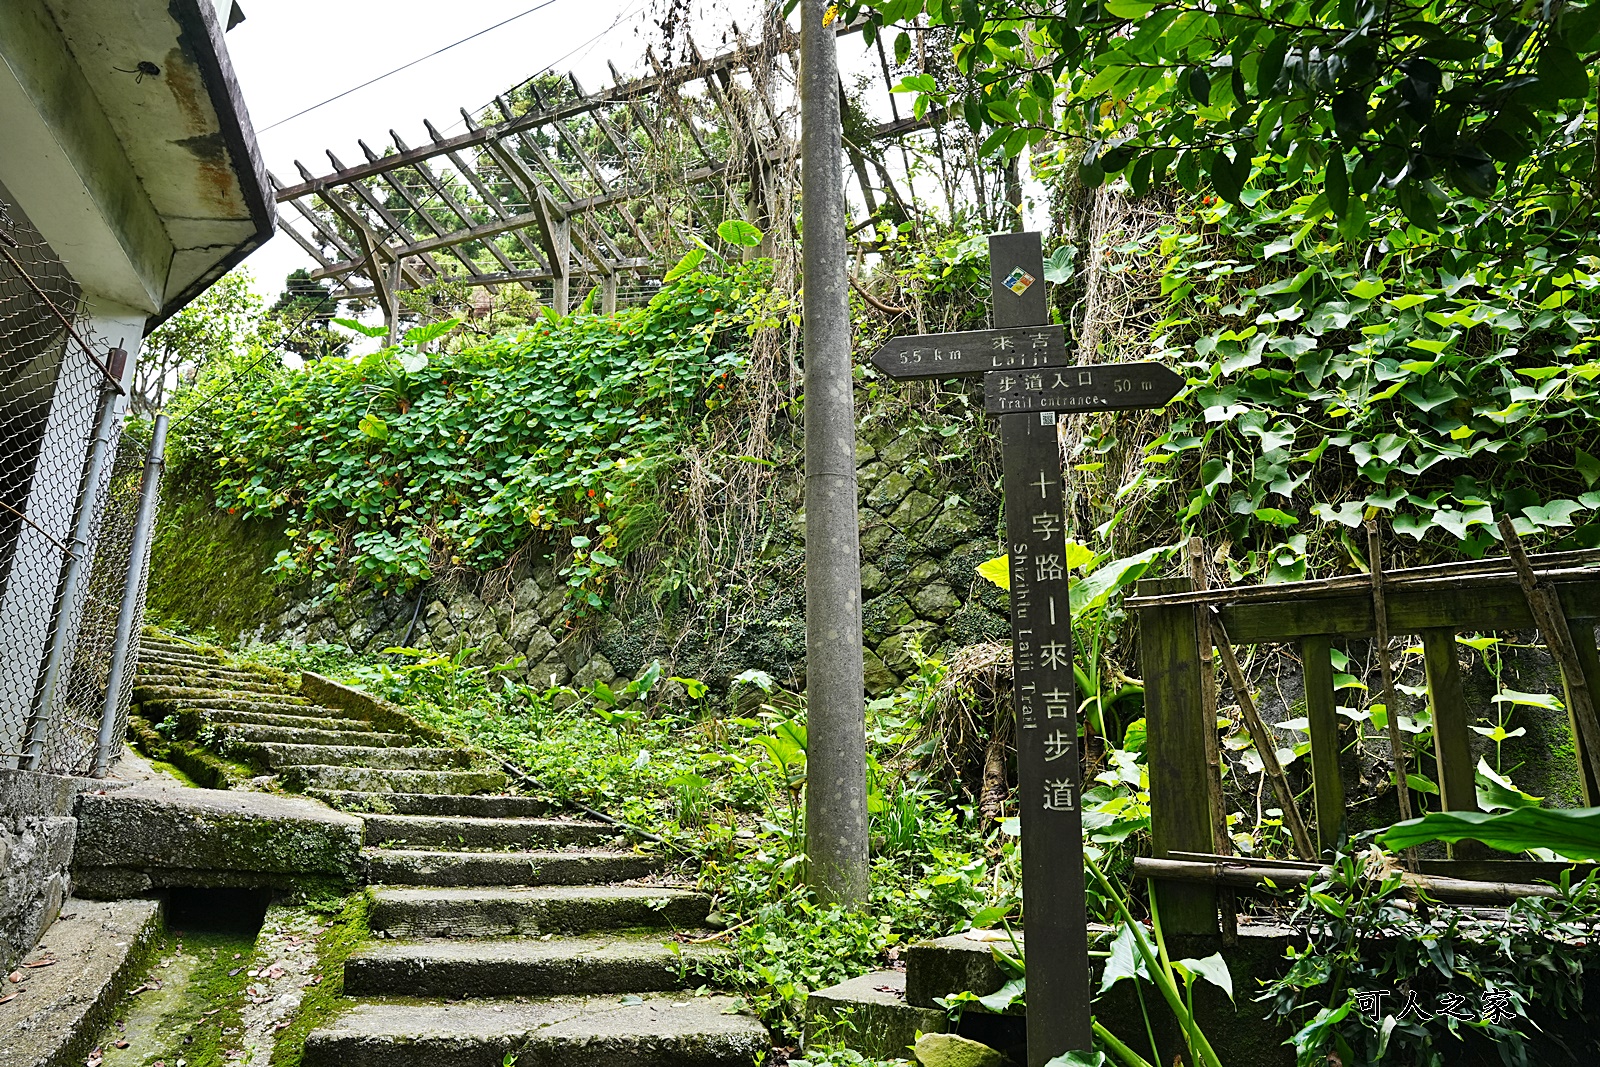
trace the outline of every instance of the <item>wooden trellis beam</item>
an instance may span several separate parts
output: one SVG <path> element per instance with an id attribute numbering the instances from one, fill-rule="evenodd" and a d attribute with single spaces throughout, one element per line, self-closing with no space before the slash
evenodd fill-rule
<path id="1" fill-rule="evenodd" d="M 516 116 L 507 95 L 494 99 L 498 122 L 481 122 L 463 109 L 464 132 L 448 138 L 428 122 L 430 143 L 412 146 L 390 131 L 394 149 L 384 154 L 359 141 L 366 161 L 351 167 L 329 152 L 333 172 L 318 178 L 298 163 L 300 183 L 277 188 L 278 202 L 292 205 L 312 227 L 309 235 L 291 228 L 294 239 L 316 259 L 315 278 L 336 280 L 349 298 L 375 297 L 391 280 L 383 264 L 399 265 L 398 289 L 449 280 L 472 286 L 551 283 L 557 307 L 566 305 L 574 279 L 598 279 L 612 307 L 619 273 L 665 269 L 658 252 L 678 242 L 677 229 L 754 213 L 763 227 L 772 226 L 773 184 L 795 152 L 774 89 L 795 61 L 796 39 L 779 20 L 765 39 L 751 45 L 736 30 L 737 46 L 709 58 L 689 39 L 689 62 L 670 68 L 648 48 L 646 76 L 626 80 L 612 67 L 615 84 L 590 94 L 570 75 L 571 92 L 530 84 L 531 109 Z M 739 151 L 723 151 L 721 131 L 725 133 Z M 444 173 L 445 161 L 459 174 L 459 185 Z M 358 288 L 359 276 L 373 277 L 372 288 Z M 666 195 L 668 185 L 690 195 Z M 353 233 L 369 248 L 353 248 Z M 592 128 L 576 122 L 588 115 Z"/>
<path id="2" fill-rule="evenodd" d="M 513 215 L 483 180 L 475 167 L 471 166 L 455 151 L 446 152 L 446 157 L 469 182 L 491 211 L 503 221 Z M 521 227 L 531 224 L 531 219 L 515 228 L 515 235 L 518 241 L 530 255 L 542 263 L 542 254 Z M 424 124 L 431 138 L 437 143 L 441 141 L 441 135 L 430 121 L 424 120 Z"/>
<path id="3" fill-rule="evenodd" d="M 372 176 L 385 167 L 406 164 L 454 151 L 481 146 L 487 142 L 510 133 L 547 124 L 551 119 L 577 116 L 607 104 L 635 100 L 704 76 L 705 72 L 690 64 L 648 77 L 619 81 L 618 85 L 600 95 L 564 104 L 550 112 L 531 111 L 508 123 L 470 129 L 464 134 L 438 140 L 432 145 L 421 147 L 410 153 L 384 159 L 381 164 L 368 164 L 339 170 L 319 178 L 308 178 L 302 184 L 280 190 L 279 200 L 320 193 L 327 189 Z M 709 68 L 738 67 L 765 60 L 778 46 L 764 43 L 753 51 L 737 50 L 706 61 Z"/>
<path id="4" fill-rule="evenodd" d="M 427 161 L 419 161 L 413 168 L 438 198 L 460 220 L 461 226 L 471 229 L 475 224 L 471 212 L 457 201 L 444 184 L 433 173 Z M 516 270 L 510 259 L 494 240 L 479 240 L 480 244 L 508 271 Z M 390 136 L 398 151 L 408 151 L 407 147 L 396 131 L 390 130 Z"/>

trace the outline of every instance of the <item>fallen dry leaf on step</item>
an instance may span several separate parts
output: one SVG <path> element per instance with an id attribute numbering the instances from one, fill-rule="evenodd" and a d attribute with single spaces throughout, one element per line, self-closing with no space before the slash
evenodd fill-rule
<path id="1" fill-rule="evenodd" d="M 233 968 L 227 972 L 227 977 L 235 977 L 242 972 L 243 968 Z"/>
<path id="2" fill-rule="evenodd" d="M 16 999 L 21 993 L 27 990 L 19 990 L 17 991 L 0 997 L 0 1006 Z"/>
<path id="3" fill-rule="evenodd" d="M 23 980 L 24 977 L 20 971 L 13 971 L 8 977 L 10 982 L 14 984 L 19 983 Z"/>
<path id="4" fill-rule="evenodd" d="M 131 1046 L 127 1040 L 119 1040 L 114 1043 L 114 1047 L 120 1049 L 125 1049 Z"/>
<path id="5" fill-rule="evenodd" d="M 222 1009 L 215 1009 L 201 1013 L 203 1017 L 210 1017 L 215 1015 L 219 1013 Z"/>
<path id="6" fill-rule="evenodd" d="M 53 958 L 48 958 L 23 964 L 24 968 L 35 969 L 56 965 L 59 961 Z"/>
<path id="7" fill-rule="evenodd" d="M 287 972 L 281 967 L 275 965 L 268 970 L 266 975 L 269 979 L 274 980 L 281 979 Z"/>

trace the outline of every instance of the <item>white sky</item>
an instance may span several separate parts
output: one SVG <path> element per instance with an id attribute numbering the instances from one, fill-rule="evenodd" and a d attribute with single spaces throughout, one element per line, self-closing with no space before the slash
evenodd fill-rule
<path id="1" fill-rule="evenodd" d="M 227 44 L 268 169 L 286 183 L 298 180 L 295 159 L 320 176 L 333 168 L 325 152 L 331 149 L 346 166 L 364 161 L 359 139 L 381 154 L 393 129 L 412 147 L 429 140 L 422 121 L 429 118 L 445 136 L 462 130 L 459 108 L 479 113 L 497 94 L 547 68 L 574 72 L 589 92 L 609 84 L 608 58 L 627 77 L 645 70 L 645 48 L 662 40 L 655 21 L 667 0 L 293 0 L 239 0 L 247 20 L 227 35 Z M 765 0 L 690 0 L 690 30 L 706 55 L 721 51 L 731 21 L 753 38 Z M 315 265 L 291 239 L 280 234 L 247 261 L 260 294 L 274 300 L 291 270 Z M 876 52 L 854 34 L 840 40 L 840 66 L 848 83 L 865 70 L 876 80 L 872 106 L 888 119 L 888 94 L 883 91 Z M 302 116 L 295 113 L 534 7 L 538 10 Z M 216 0 L 225 21 L 232 0 Z M 902 113 L 909 113 L 910 99 L 901 100 Z"/>
<path id="2" fill-rule="evenodd" d="M 357 140 L 382 153 L 392 128 L 412 147 L 429 140 L 422 120 L 429 119 L 446 135 L 461 131 L 460 107 L 478 113 L 497 94 L 548 66 L 575 73 L 590 92 L 610 83 L 608 57 L 624 75 L 637 74 L 645 65 L 645 47 L 662 39 L 653 17 L 662 0 L 303 0 L 239 0 L 247 19 L 227 36 L 227 44 L 268 169 L 285 182 L 297 181 L 296 158 L 318 176 L 333 169 L 325 152 L 330 149 L 348 166 L 365 160 Z M 693 3 L 692 33 L 704 53 L 718 52 L 730 18 L 751 33 L 759 0 L 728 0 L 715 4 Z M 315 265 L 289 238 L 280 234 L 247 261 L 262 295 L 275 299 L 289 271 Z M 542 3 L 544 8 L 303 116 L 276 125 L 305 108 Z M 217 0 L 225 21 L 231 0 Z"/>

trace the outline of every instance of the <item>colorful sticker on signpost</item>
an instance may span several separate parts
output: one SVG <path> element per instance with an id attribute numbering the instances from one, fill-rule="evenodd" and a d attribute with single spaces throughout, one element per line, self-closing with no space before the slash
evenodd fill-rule
<path id="1" fill-rule="evenodd" d="M 1004 279 L 1004 285 L 1018 296 L 1022 296 L 1032 284 L 1036 281 L 1035 277 L 1018 266 Z"/>

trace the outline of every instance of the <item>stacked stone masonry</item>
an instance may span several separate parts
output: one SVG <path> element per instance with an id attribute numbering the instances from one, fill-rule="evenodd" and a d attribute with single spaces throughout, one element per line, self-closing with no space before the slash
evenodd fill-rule
<path id="1" fill-rule="evenodd" d="M 522 658 L 512 676 L 536 686 L 614 684 L 637 676 L 652 659 L 661 659 L 670 674 L 691 675 L 719 685 L 746 669 L 762 669 L 789 685 L 804 682 L 803 484 L 795 472 L 780 472 L 779 498 L 788 519 L 776 523 L 752 600 L 757 607 L 737 638 L 717 655 L 691 631 L 672 640 L 642 637 L 663 629 L 655 617 L 633 618 L 625 607 L 594 626 L 568 626 L 566 582 L 549 558 L 520 563 L 506 574 L 451 587 L 435 582 L 418 599 L 386 594 L 355 603 L 297 601 L 256 629 L 259 639 L 327 643 L 371 652 L 402 643 L 451 654 L 474 647 L 474 662 L 498 666 Z M 913 642 L 926 653 L 1009 636 L 1004 593 L 976 575 L 976 565 L 998 553 L 998 496 L 971 471 L 935 464 L 927 441 L 915 434 L 895 434 L 881 426 L 865 428 L 858 451 L 866 680 L 872 694 L 887 692 L 916 670 Z M 230 526 L 235 537 L 249 530 Z"/>

